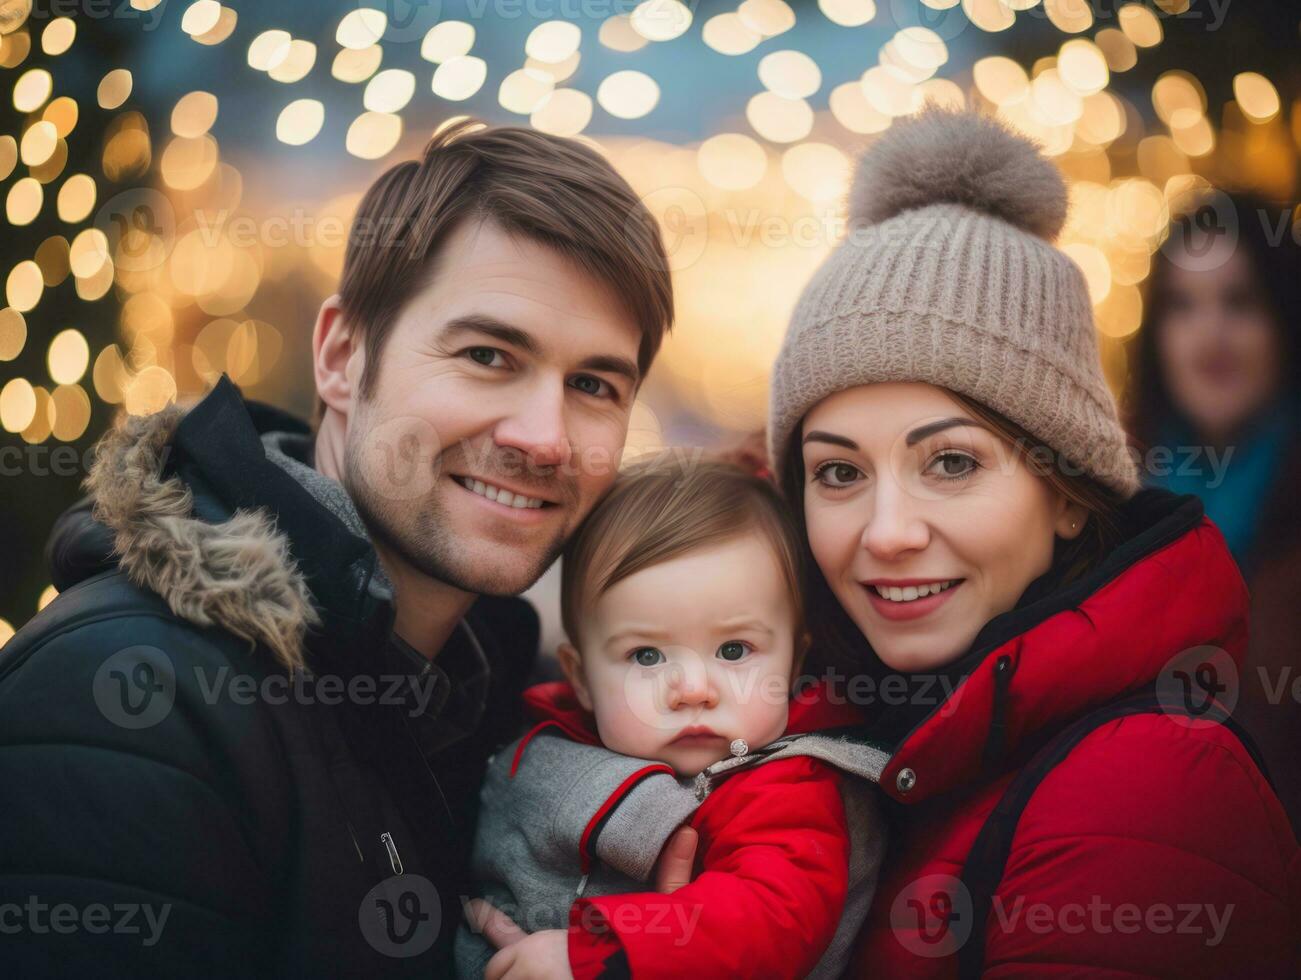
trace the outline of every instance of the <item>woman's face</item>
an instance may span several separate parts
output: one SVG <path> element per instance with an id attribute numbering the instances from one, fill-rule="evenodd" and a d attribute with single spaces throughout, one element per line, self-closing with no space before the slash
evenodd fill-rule
<path id="1" fill-rule="evenodd" d="M 1226 437 L 1267 403 L 1278 390 L 1281 355 L 1275 321 L 1253 276 L 1246 252 L 1222 240 L 1218 247 L 1230 250 L 1223 262 L 1208 269 L 1172 257 L 1165 282 L 1165 312 L 1158 326 L 1156 342 L 1164 380 L 1174 404 L 1203 434 Z"/>
<path id="2" fill-rule="evenodd" d="M 1051 565 L 1055 535 L 1071 539 L 1081 532 L 1087 514 L 1034 472 L 1008 442 L 988 429 L 945 390 L 925 383 L 891 383 L 856 386 L 828 397 L 810 410 L 803 423 L 804 509 L 811 550 L 833 593 L 887 666 L 902 672 L 926 671 L 947 665 L 965 652 L 985 622 L 1014 607 L 1025 588 Z"/>

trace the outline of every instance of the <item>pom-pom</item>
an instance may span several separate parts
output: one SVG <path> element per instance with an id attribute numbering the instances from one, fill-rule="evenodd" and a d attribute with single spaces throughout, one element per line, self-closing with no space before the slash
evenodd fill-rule
<path id="1" fill-rule="evenodd" d="M 898 120 L 861 158 L 850 196 L 848 217 L 856 228 L 882 221 L 905 211 L 940 203 L 955 203 L 989 214 L 1051 241 L 1061 231 L 1068 206 L 1065 184 L 1056 167 L 1028 140 L 989 116 L 931 106 L 913 117 Z"/>

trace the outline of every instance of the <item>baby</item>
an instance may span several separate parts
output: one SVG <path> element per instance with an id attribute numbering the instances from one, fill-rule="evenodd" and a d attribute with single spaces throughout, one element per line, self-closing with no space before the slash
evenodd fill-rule
<path id="1" fill-rule="evenodd" d="M 771 485 L 730 465 L 695 461 L 690 464 L 640 464 L 627 469 L 568 544 L 562 567 L 562 614 L 568 637 L 558 656 L 568 682 L 538 685 L 525 694 L 539 725 L 491 761 L 471 867 L 479 893 L 531 935 L 500 953 L 493 975 L 592 977 L 610 968 L 636 977 L 839 976 L 872 894 L 883 845 L 883 831 L 869 779 L 878 776 L 886 756 L 843 731 L 838 737 L 810 732 L 854 724 L 858 712 L 815 688 L 790 697 L 806 643 L 801 614 L 801 542 Z M 666 839 L 686 821 L 700 834 L 694 879 L 669 895 L 650 892 L 646 883 Z M 459 976 L 480 977 L 494 951 L 480 934 L 464 926 L 456 941 Z"/>

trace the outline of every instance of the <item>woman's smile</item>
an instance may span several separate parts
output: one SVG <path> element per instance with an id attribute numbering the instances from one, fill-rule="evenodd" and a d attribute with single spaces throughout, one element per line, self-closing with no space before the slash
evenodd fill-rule
<path id="1" fill-rule="evenodd" d="M 881 579 L 860 583 L 864 588 L 874 609 L 884 618 L 894 621 L 912 620 L 928 615 L 942 607 L 966 579 L 934 580 L 889 580 Z"/>

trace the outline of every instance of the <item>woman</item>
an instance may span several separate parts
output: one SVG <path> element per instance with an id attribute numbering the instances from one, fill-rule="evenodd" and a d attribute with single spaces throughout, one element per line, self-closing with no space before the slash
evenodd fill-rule
<path id="1" fill-rule="evenodd" d="M 981 116 L 930 110 L 894 126 L 864 157 L 851 198 L 851 232 L 802 294 L 774 370 L 769 435 L 772 466 L 805 528 L 812 561 L 811 622 L 825 665 L 871 678 L 846 690 L 868 692 L 869 733 L 892 752 L 881 787 L 897 805 L 897 826 L 871 918 L 860 939 L 857 973 L 865 976 L 1070 975 L 1290 976 L 1295 974 L 1301 855 L 1282 809 L 1240 735 L 1221 723 L 1225 678 L 1245 655 L 1247 594 L 1221 533 L 1204 516 L 1198 499 L 1140 485 L 1100 367 L 1089 300 L 1080 271 L 1050 244 L 1065 219 L 1066 193 L 1058 173 L 1029 143 Z"/>
<path id="2" fill-rule="evenodd" d="M 1219 194 L 1176 223 L 1153 266 L 1146 319 L 1136 341 L 1135 390 L 1129 426 L 1136 440 L 1154 461 L 1163 450 L 1165 465 L 1150 468 L 1148 482 L 1180 493 L 1197 493 L 1224 536 L 1250 587 L 1251 642 L 1236 715 L 1258 737 L 1279 795 L 1295 826 L 1301 826 L 1301 765 L 1295 747 L 1301 743 L 1301 704 L 1293 684 L 1301 669 L 1295 642 L 1301 628 L 1296 582 L 1301 575 L 1301 517 L 1292 498 L 1301 475 L 1301 408 L 1298 404 L 1297 333 L 1301 323 L 1301 248 L 1286 221 L 1289 209 L 1246 197 Z"/>

